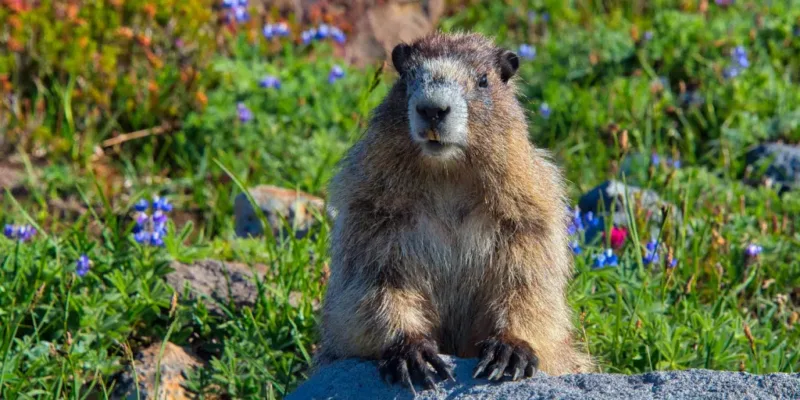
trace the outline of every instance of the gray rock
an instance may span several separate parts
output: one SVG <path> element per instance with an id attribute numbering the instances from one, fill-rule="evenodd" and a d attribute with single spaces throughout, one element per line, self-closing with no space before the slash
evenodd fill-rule
<path id="1" fill-rule="evenodd" d="M 783 193 L 789 190 L 800 188 L 800 145 L 791 145 L 779 143 L 767 143 L 752 148 L 746 155 L 746 161 L 748 172 L 754 179 L 749 179 L 749 183 L 764 183 L 770 186 L 776 186 L 779 191 Z"/>
<path id="2" fill-rule="evenodd" d="M 340 361 L 320 368 L 312 377 L 286 398 L 288 400 L 357 399 L 453 399 L 523 399 L 527 400 L 544 399 L 785 399 L 800 399 L 800 374 L 784 374 L 754 375 L 746 373 L 704 370 L 657 372 L 634 375 L 610 374 L 582 374 L 551 377 L 540 372 L 530 379 L 514 382 L 490 383 L 484 379 L 474 380 L 470 376 L 478 360 L 443 357 L 450 365 L 455 365 L 455 382 L 440 382 L 433 391 L 424 391 L 417 386 L 417 397 L 399 386 L 389 386 L 380 379 L 375 363 L 352 359 Z"/>
<path id="3" fill-rule="evenodd" d="M 186 400 L 196 398 L 196 395 L 186 388 L 185 383 L 187 375 L 192 369 L 203 366 L 203 362 L 188 349 L 166 342 L 163 354 L 161 354 L 161 343 L 157 342 L 141 351 L 135 356 L 133 368 L 129 367 L 117 379 L 117 385 L 111 396 L 112 399 L 127 400 L 141 399 L 146 400 Z M 159 368 L 158 386 L 156 389 L 156 372 Z"/>
<path id="4" fill-rule="evenodd" d="M 670 215 L 675 226 L 681 226 L 683 221 L 682 213 L 678 207 L 661 199 L 656 192 L 625 184 L 615 180 L 609 180 L 593 188 L 579 199 L 578 206 L 583 213 L 592 212 L 600 218 L 601 222 L 597 227 L 587 230 L 586 235 L 587 242 L 593 240 L 604 228 L 604 219 L 611 215 L 613 225 L 626 226 L 630 225 L 628 216 L 625 207 L 625 199 L 626 195 L 634 210 L 643 210 L 647 217 L 650 236 L 657 237 L 662 224 L 662 208 L 668 206 Z"/>
<path id="5" fill-rule="evenodd" d="M 213 260 L 204 260 L 189 264 L 184 264 L 174 260 L 170 266 L 175 270 L 166 276 L 166 282 L 182 295 L 186 284 L 190 287 L 187 300 L 192 301 L 202 299 L 210 312 L 219 316 L 225 316 L 226 314 L 223 308 L 231 304 L 237 307 L 254 306 L 259 294 L 255 278 L 262 280 L 268 268 L 263 265 L 256 265 L 252 270 L 248 265 L 240 263 L 224 262 Z"/>
<path id="6" fill-rule="evenodd" d="M 250 193 L 254 200 L 266 217 L 275 237 L 283 238 L 290 237 L 293 233 L 295 238 L 299 239 L 305 237 L 319 220 L 314 215 L 322 215 L 324 208 L 324 200 L 303 192 L 269 185 L 263 185 L 251 189 Z M 257 237 L 264 234 L 264 228 L 256 212 L 245 194 L 241 193 L 236 197 L 234 206 L 236 235 L 240 237 Z"/>

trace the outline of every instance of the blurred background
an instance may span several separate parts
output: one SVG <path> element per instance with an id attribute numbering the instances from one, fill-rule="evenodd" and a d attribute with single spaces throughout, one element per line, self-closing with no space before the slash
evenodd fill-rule
<path id="1" fill-rule="evenodd" d="M 552 151 L 568 177 L 574 216 L 570 229 L 577 272 L 569 293 L 580 338 L 606 372 L 634 373 L 667 369 L 706 368 L 764 373 L 800 371 L 800 233 L 800 89 L 800 1 L 688 0 L 493 0 L 489 1 L 315 0 L 0 0 L 0 225 L 0 398 L 151 398 L 164 388 L 205 398 L 281 398 L 306 378 L 317 340 L 318 311 L 327 277 L 329 219 L 324 211 L 325 188 L 345 150 L 363 133 L 370 114 L 397 76 L 386 58 L 394 45 L 436 30 L 482 32 L 521 55 L 520 99 L 527 108 L 532 142 Z"/>

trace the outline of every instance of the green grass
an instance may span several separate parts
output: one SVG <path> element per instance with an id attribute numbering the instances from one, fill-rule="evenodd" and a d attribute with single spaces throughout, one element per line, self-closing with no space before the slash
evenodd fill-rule
<path id="1" fill-rule="evenodd" d="M 175 344 L 200 343 L 209 363 L 190 378 L 192 388 L 201 392 L 222 389 L 233 397 L 279 398 L 303 381 L 317 338 L 315 304 L 323 298 L 328 224 L 323 220 L 318 237 L 279 244 L 270 239 L 237 239 L 233 233 L 233 199 L 244 187 L 270 183 L 322 195 L 340 157 L 364 129 L 366 119 L 394 79 L 390 70 L 346 68 L 346 78 L 329 85 L 326 74 L 337 63 L 329 43 L 309 49 L 286 42 L 268 49 L 232 37 L 204 69 L 208 103 L 202 110 L 180 107 L 180 130 L 131 140 L 94 157 L 94 148 L 121 126 L 134 130 L 155 126 L 140 109 L 127 114 L 123 99 L 84 124 L 85 101 L 78 112 L 70 107 L 71 81 L 43 80 L 53 87 L 26 87 L 32 98 L 57 95 L 36 132 L 48 134 L 14 142 L 10 153 L 26 167 L 26 190 L 0 198 L 0 223 L 33 223 L 40 229 L 33 242 L 19 243 L 0 237 L 0 398 L 105 398 L 115 375 L 141 346 L 166 337 Z M 534 44 L 538 55 L 520 68 L 523 102 L 530 111 L 531 141 L 552 151 L 568 176 L 572 198 L 625 170 L 627 181 L 654 190 L 684 212 L 684 226 L 666 225 L 660 236 L 677 261 L 675 269 L 641 264 L 642 247 L 648 240 L 645 218 L 635 211 L 638 235 L 629 236 L 616 268 L 592 269 L 592 256 L 604 249 L 585 243 L 570 290 L 570 301 L 577 311 L 576 329 L 605 372 L 633 373 L 670 369 L 705 368 L 759 373 L 800 371 L 800 297 L 800 196 L 791 192 L 781 197 L 768 188 L 743 185 L 744 152 L 753 144 L 771 140 L 799 143 L 800 2 L 783 2 L 770 8 L 754 2 L 723 8 L 711 3 L 704 17 L 691 2 L 571 1 L 519 1 L 481 2 L 441 21 L 443 30 L 472 29 L 493 35 L 504 45 Z M 171 260 L 187 262 L 207 258 L 267 265 L 269 272 L 259 284 L 259 295 L 254 308 L 228 309 L 223 319 L 210 314 L 203 303 L 182 302 L 171 312 L 172 291 L 163 280 Z M 143 248 L 131 239 L 133 202 L 156 194 L 167 196 L 176 206 L 164 249 Z M 722 74 L 732 62 L 728 53 L 737 45 L 746 47 L 751 65 L 733 80 Z M 681 159 L 680 169 L 648 167 L 650 152 Z M 75 260 L 85 252 L 94 263 L 85 277 L 75 275 Z M 236 102 L 244 102 L 254 113 L 254 121 L 241 124 L 236 117 Z M 257 81 L 267 73 L 281 77 L 281 89 L 261 89 Z M 86 210 L 66 213 L 52 199 L 74 200 Z M 18 132 L 20 120 L 0 118 L 0 132 Z M 744 248 L 754 242 L 765 248 L 757 260 L 745 257 Z M 185 105 L 195 100 L 183 89 L 165 100 Z M 652 30 L 653 39 L 637 42 L 631 36 L 634 25 L 639 37 Z M 548 119 L 539 110 L 544 102 L 553 110 Z M 299 304 L 287 301 L 292 293 L 301 293 Z M 537 10 L 537 18 L 529 22 L 527 10 Z"/>

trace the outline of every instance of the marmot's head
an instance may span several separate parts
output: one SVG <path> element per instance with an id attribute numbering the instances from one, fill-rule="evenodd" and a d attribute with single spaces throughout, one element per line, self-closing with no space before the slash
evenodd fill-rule
<path id="1" fill-rule="evenodd" d="M 397 85 L 404 86 L 407 104 L 408 128 L 410 140 L 420 147 L 424 156 L 443 159 L 453 159 L 469 152 L 470 148 L 487 150 L 483 144 L 493 141 L 502 141 L 507 131 L 521 128 L 513 124 L 521 122 L 524 117 L 517 102 L 511 80 L 519 66 L 519 58 L 515 53 L 497 46 L 485 37 L 478 34 L 448 34 L 434 33 L 409 44 L 399 44 L 392 50 L 392 61 L 400 76 Z"/>

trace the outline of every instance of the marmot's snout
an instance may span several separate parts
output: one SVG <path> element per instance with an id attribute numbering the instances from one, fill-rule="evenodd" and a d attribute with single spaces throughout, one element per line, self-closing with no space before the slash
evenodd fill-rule
<path id="1" fill-rule="evenodd" d="M 451 156 L 467 147 L 467 105 L 462 91 L 457 82 L 431 82 L 423 78 L 409 86 L 411 90 L 409 98 L 408 109 L 411 138 L 421 146 L 424 154 L 434 156 Z"/>

